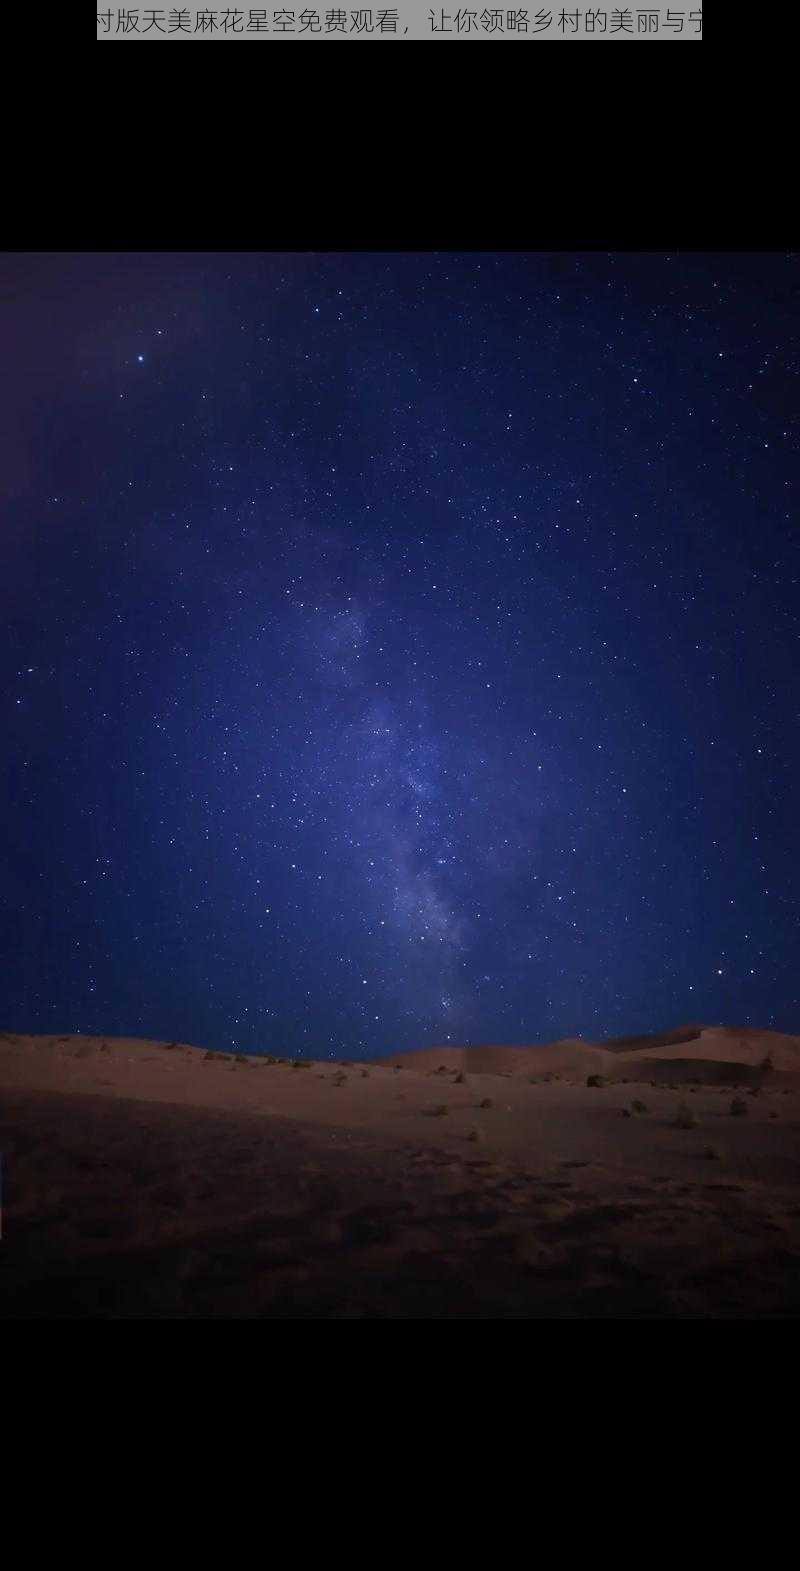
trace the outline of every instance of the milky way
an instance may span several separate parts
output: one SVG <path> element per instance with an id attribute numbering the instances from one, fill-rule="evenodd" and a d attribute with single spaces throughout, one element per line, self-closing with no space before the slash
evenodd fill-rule
<path id="1" fill-rule="evenodd" d="M 698 1020 L 797 1028 L 797 260 L 794 256 L 601 255 L 8 256 L 2 261 L 6 520 L 0 551 L 6 733 L 3 794 L 2 1015 L 6 1030 L 116 1032 L 299 1055 L 370 1056 L 433 1043 L 596 1038 Z"/>

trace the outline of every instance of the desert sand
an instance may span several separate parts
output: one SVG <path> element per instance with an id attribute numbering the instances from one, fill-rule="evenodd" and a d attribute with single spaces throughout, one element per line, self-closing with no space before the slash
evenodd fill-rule
<path id="1" fill-rule="evenodd" d="M 601 1044 L 571 1040 L 539 1046 L 436 1047 L 367 1064 L 311 1063 L 211 1052 L 187 1044 L 84 1036 L 0 1035 L 0 1150 L 4 1159 L 0 1299 L 5 1318 L 792 1318 L 800 1312 L 800 1037 L 747 1029 L 695 1026 Z"/>

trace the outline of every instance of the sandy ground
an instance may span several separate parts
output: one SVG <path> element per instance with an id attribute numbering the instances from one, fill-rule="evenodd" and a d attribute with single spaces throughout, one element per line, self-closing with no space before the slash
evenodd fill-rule
<path id="1" fill-rule="evenodd" d="M 0 1313 L 11 1318 L 528 1318 L 793 1317 L 800 1312 L 800 1038 L 700 1027 L 687 1040 L 641 1039 L 623 1047 L 570 1042 L 535 1048 L 435 1049 L 366 1065 L 277 1063 L 171 1044 L 108 1038 L 0 1036 L 0 1147 L 3 1163 Z M 734 1098 L 747 1111 L 732 1116 Z"/>

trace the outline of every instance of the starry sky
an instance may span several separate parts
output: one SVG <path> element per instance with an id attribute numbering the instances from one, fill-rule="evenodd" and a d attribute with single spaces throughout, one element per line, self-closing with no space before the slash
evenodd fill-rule
<path id="1" fill-rule="evenodd" d="M 7 254 L 0 260 L 3 702 L 0 1025 L 10 1031 L 126 1034 L 297 1056 L 366 1058 L 426 1045 L 607 1037 L 698 1021 L 800 1030 L 798 958 L 798 255 L 782 253 L 303 253 Z"/>

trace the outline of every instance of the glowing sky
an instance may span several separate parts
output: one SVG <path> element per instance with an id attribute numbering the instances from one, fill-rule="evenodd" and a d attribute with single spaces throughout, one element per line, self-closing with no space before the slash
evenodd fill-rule
<path id="1" fill-rule="evenodd" d="M 798 262 L 791 254 L 7 255 L 2 261 L 4 517 L 0 554 L 6 745 L 3 751 L 2 1028 L 122 1033 L 292 1054 L 366 1056 L 434 1043 L 595 1038 L 702 1020 L 800 1029 L 797 974 Z"/>

